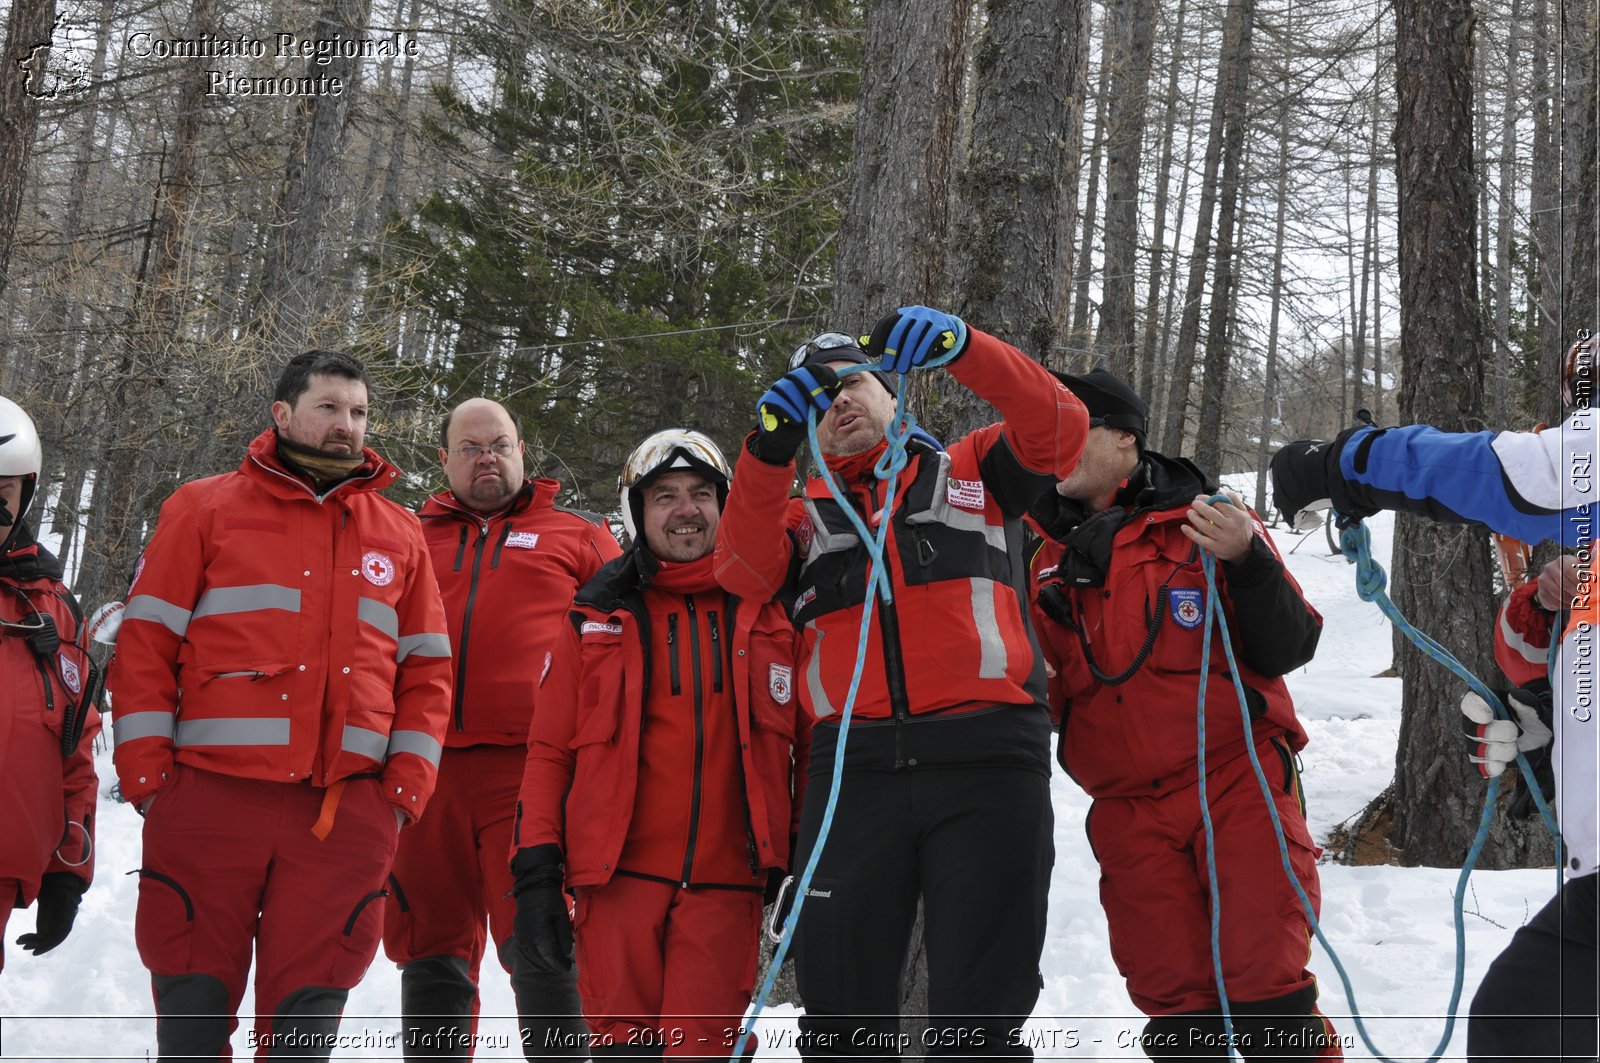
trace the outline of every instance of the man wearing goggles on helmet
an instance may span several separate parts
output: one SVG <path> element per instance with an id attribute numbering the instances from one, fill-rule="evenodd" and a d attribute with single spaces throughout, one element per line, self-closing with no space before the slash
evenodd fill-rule
<path id="1" fill-rule="evenodd" d="M 725 588 L 748 599 L 785 602 L 800 636 L 799 696 L 815 720 L 812 769 L 795 866 L 803 867 L 820 829 L 868 591 L 869 551 L 821 477 L 809 480 L 802 498 L 789 498 L 808 417 L 814 413 L 826 471 L 870 528 L 893 502 L 883 559 L 894 600 L 875 602 L 836 814 L 796 931 L 796 974 L 803 1004 L 802 1051 L 808 1057 L 861 1053 L 866 1045 L 896 1056 L 899 983 L 919 894 L 924 902 L 932 1053 L 1028 1055 L 1013 1035 L 1037 1002 L 1053 844 L 1044 677 L 1028 615 L 1027 575 L 1021 547 L 1022 519 L 1031 504 L 1076 465 L 1088 429 L 1085 407 L 1040 365 L 1001 341 L 928 307 L 908 307 L 885 317 L 861 345 L 838 333 L 811 340 L 758 403 L 758 428 L 747 437 L 733 494 L 718 531 L 717 573 Z M 998 409 L 1005 420 L 969 434 L 945 451 L 927 437 L 911 438 L 892 501 L 873 468 L 885 451 L 896 398 L 889 376 L 953 354 L 950 375 Z"/>
<path id="2" fill-rule="evenodd" d="M 730 475 L 723 455 L 702 433 L 669 428 L 646 439 L 626 461 L 620 481 L 621 512 L 632 542 L 623 556 L 607 564 L 579 591 L 537 698 L 514 842 L 517 945 L 534 969 L 559 973 L 576 964 L 593 1057 L 725 1058 L 754 987 L 764 890 L 787 866 L 810 734 L 795 692 L 795 633 L 782 606 L 729 595 L 714 580 L 712 549 Z M 572 923 L 563 886 L 576 896 Z"/>
<path id="3" fill-rule="evenodd" d="M 16 942 L 37 956 L 51 951 L 67 937 L 93 873 L 93 820 L 97 782 L 91 747 L 101 724 L 94 703 L 97 681 L 85 645 L 84 622 L 77 602 L 61 581 L 61 563 L 36 541 L 24 519 L 38 490 L 43 452 L 31 417 L 13 402 L 0 396 L 0 682 L 6 691 L 6 741 L 0 744 L 0 807 L 6 808 L 6 828 L 0 832 L 0 969 L 4 966 L 4 930 L 11 909 L 37 903 L 36 931 L 21 935 Z"/>
<path id="4" fill-rule="evenodd" d="M 427 817 L 402 834 L 389 884 L 398 900 L 385 907 L 384 951 L 400 966 L 407 1057 L 468 1058 L 478 1007 L 478 973 L 489 935 L 499 962 L 510 973 L 529 1059 L 562 1054 L 561 1042 L 580 1042 L 579 1002 L 573 972 L 547 973 L 530 968 L 512 942 L 515 909 L 506 861 L 534 703 L 534 684 L 550 659 L 573 594 L 621 550 L 600 517 L 554 505 L 558 481 L 524 477 L 524 442 L 516 419 L 504 406 L 485 398 L 472 398 L 452 410 L 440 424 L 439 457 L 449 486 L 426 501 L 419 515 L 446 611 L 454 668 L 453 701 L 436 788 Z"/>

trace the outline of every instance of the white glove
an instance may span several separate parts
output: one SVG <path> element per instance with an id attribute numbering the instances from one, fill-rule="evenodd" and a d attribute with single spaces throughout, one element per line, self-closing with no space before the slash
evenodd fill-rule
<path id="1" fill-rule="evenodd" d="M 1479 766 L 1480 773 L 1487 778 L 1498 777 L 1520 752 L 1525 753 L 1544 747 L 1552 741 L 1552 731 L 1541 719 L 1532 695 L 1518 688 L 1507 694 L 1506 702 L 1516 721 L 1496 719 L 1492 708 L 1477 693 L 1470 691 L 1461 700 L 1461 710 L 1471 723 L 1467 737 L 1478 739 L 1476 756 L 1469 754 L 1469 760 Z"/>

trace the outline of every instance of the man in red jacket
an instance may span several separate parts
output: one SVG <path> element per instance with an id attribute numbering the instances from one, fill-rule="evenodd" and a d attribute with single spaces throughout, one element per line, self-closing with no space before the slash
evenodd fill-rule
<path id="1" fill-rule="evenodd" d="M 109 678 L 114 701 L 115 761 L 123 795 L 145 814 L 136 933 L 141 958 L 152 973 L 160 1056 L 225 1056 L 254 951 L 258 1056 L 276 1049 L 326 1059 L 333 1046 L 343 1003 L 378 949 L 386 878 L 401 826 L 419 819 L 432 792 L 449 712 L 449 645 L 438 590 L 416 516 L 379 494 L 400 472 L 363 444 L 370 386 L 362 364 L 338 352 L 312 350 L 291 359 L 277 383 L 271 426 L 255 439 L 238 471 L 187 483 L 169 497 L 136 569 Z"/>
<path id="2" fill-rule="evenodd" d="M 1206 842 L 1198 793 L 1197 703 L 1202 670 L 1206 675 L 1206 778 L 1221 910 L 1221 958 L 1237 1049 L 1246 1059 L 1340 1057 L 1340 1041 L 1316 1008 L 1317 984 L 1306 969 L 1311 930 L 1282 865 L 1266 802 L 1246 752 L 1250 741 L 1271 784 L 1296 875 L 1315 905 L 1319 897 L 1315 846 L 1307 830 L 1295 756 L 1307 742 L 1281 676 L 1312 658 L 1322 622 L 1287 572 L 1260 520 L 1234 495 L 1232 505 L 1207 502 L 1219 489 L 1196 465 L 1145 448 L 1145 401 L 1108 371 L 1059 378 L 1089 408 L 1091 431 L 1079 465 L 1030 515 L 1048 537 L 1030 563 L 1038 591 L 1035 616 L 1045 657 L 1053 669 L 1051 707 L 1062 727 L 1057 758 L 1094 800 L 1086 828 L 1097 860 L 1113 958 L 1135 1004 L 1150 1017 L 1140 1044 L 1151 1058 L 1227 1059 L 1229 1047 L 1213 972 Z M 1251 723 L 1248 737 L 1220 638 L 1213 638 L 1210 660 L 1201 659 L 1207 591 L 1199 553 L 1204 548 L 1217 557 L 1218 606 L 1229 623 Z"/>
<path id="3" fill-rule="evenodd" d="M 497 402 L 475 397 L 451 411 L 441 424 L 439 457 L 450 487 L 428 498 L 420 513 L 447 615 L 455 670 L 452 714 L 429 816 L 403 834 L 391 876 L 392 899 L 385 911 L 384 950 L 401 968 L 407 1058 L 470 1058 L 478 1005 L 478 974 L 489 934 L 500 963 L 511 975 L 529 1059 L 568 1054 L 561 1046 L 583 1044 L 578 992 L 572 971 L 549 973 L 529 967 L 512 943 L 515 910 L 507 861 L 515 805 L 524 765 L 536 683 L 549 663 L 574 593 L 621 550 L 600 517 L 556 506 L 557 480 L 524 478 L 524 445 L 516 419 Z"/>
<path id="4" fill-rule="evenodd" d="M 1021 539 L 1023 513 L 1077 462 L 1088 420 L 1081 404 L 1037 363 L 1001 341 L 934 309 L 910 306 L 881 320 L 865 349 L 838 332 L 820 335 L 796 351 L 789 370 L 758 403 L 758 430 L 748 437 L 717 543 L 718 576 L 724 587 L 748 600 L 784 602 L 800 632 L 799 698 L 817 720 L 796 867 L 803 868 L 819 833 L 841 730 L 838 724 L 856 668 L 870 556 L 822 478 L 809 480 L 803 498 L 789 498 L 809 409 L 818 410 L 817 436 L 831 477 L 859 516 L 876 530 L 884 507 L 892 502 L 884 564 L 894 600 L 875 602 L 835 818 L 800 913 L 795 945 L 804 1055 L 810 1057 L 870 1053 L 898 1056 L 899 984 L 919 895 L 924 905 L 931 1023 L 926 1050 L 959 1056 L 1031 1054 L 1015 1034 L 1038 1000 L 1049 879 L 1054 858 L 1044 677 L 1029 619 Z M 896 400 L 884 370 L 903 372 L 953 350 L 949 374 L 999 410 L 1005 421 L 972 432 L 945 451 L 926 436 L 911 439 L 892 501 L 873 468 L 883 454 Z M 835 371 L 851 364 L 882 367 L 839 377 Z"/>
<path id="5" fill-rule="evenodd" d="M 24 949 L 39 956 L 58 946 L 71 931 L 80 901 L 93 878 L 94 815 L 97 781 L 91 750 L 101 722 L 93 703 L 97 681 L 85 645 L 84 625 L 78 603 L 62 583 L 61 563 L 35 540 L 24 518 L 35 496 L 43 458 L 33 420 L 16 404 L 0 396 L 0 685 L 6 692 L 0 759 L 0 807 L 6 810 L 6 826 L 0 833 L 0 969 L 4 966 L 4 931 L 11 909 L 37 903 L 35 930 L 16 939 Z"/>
<path id="6" fill-rule="evenodd" d="M 717 586 L 711 552 L 729 472 L 715 444 L 698 432 L 670 429 L 648 437 L 625 463 L 620 506 L 633 543 L 626 554 L 603 567 L 578 593 L 548 675 L 544 677 L 530 735 L 512 866 L 516 876 L 517 942 L 528 961 L 551 973 L 572 967 L 575 933 L 578 976 L 593 1057 L 726 1059 L 753 991 L 764 889 L 787 868 L 810 732 L 795 692 L 794 632 L 781 605 L 740 599 Z M 576 894 L 575 918 L 570 924 L 563 883 Z"/>

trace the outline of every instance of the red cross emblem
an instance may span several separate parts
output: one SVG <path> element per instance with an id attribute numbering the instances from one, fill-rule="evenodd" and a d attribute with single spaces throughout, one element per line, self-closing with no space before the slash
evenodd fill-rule
<path id="1" fill-rule="evenodd" d="M 366 579 L 375 586 L 385 586 L 393 581 L 395 574 L 395 568 L 393 562 L 384 554 L 374 551 L 369 551 L 362 557 L 361 570 Z"/>

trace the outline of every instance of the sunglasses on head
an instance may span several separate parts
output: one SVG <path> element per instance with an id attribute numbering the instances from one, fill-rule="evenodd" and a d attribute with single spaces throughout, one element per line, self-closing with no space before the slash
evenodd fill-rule
<path id="1" fill-rule="evenodd" d="M 825 332 L 812 337 L 797 347 L 791 355 L 787 365 L 789 369 L 799 368 L 818 354 L 827 351 L 841 349 L 859 350 L 858 341 L 853 338 L 838 332 Z"/>

